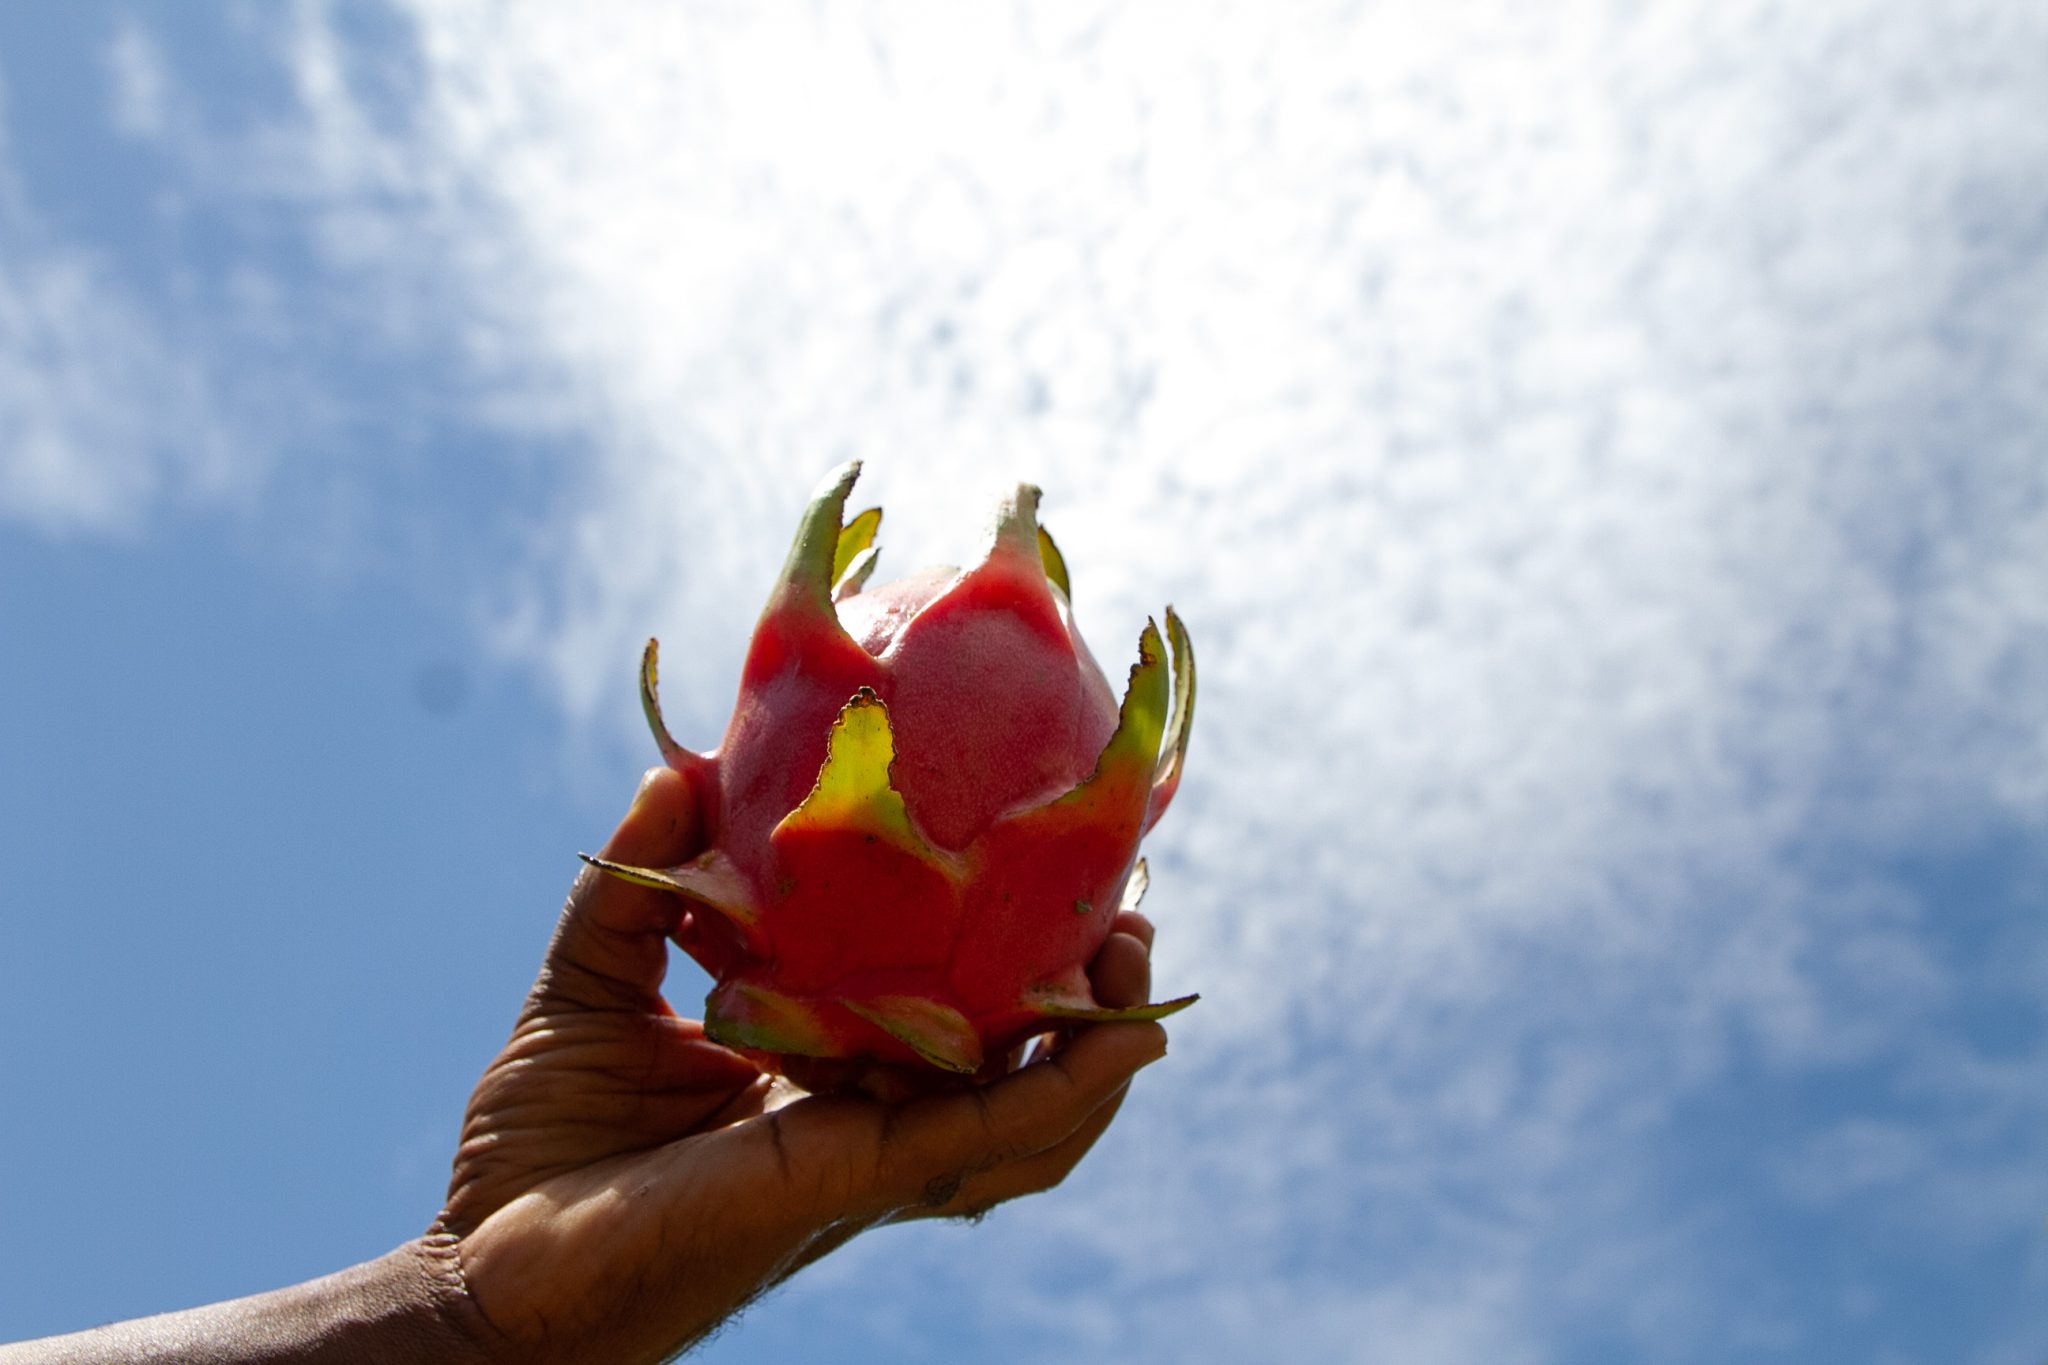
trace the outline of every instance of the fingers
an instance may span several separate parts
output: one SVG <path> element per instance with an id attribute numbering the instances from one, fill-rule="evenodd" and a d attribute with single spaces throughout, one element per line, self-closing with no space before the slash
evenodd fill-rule
<path id="1" fill-rule="evenodd" d="M 978 1219 L 1002 1203 L 1057 1187 L 1076 1168 L 1114 1120 L 1130 1090 L 1127 1082 L 1110 1100 L 1096 1109 L 1072 1135 L 1045 1151 L 967 1178 L 947 1204 L 908 1211 L 905 1217 L 925 1217 Z"/>
<path id="2" fill-rule="evenodd" d="M 989 1178 L 991 1193 L 1008 1185 L 995 1174 L 1005 1168 L 1021 1168 L 1033 1158 L 1083 1134 L 1083 1143 L 1064 1167 L 1070 1168 L 1114 1112 L 1097 1114 L 1119 1101 L 1133 1074 L 1166 1054 L 1166 1033 L 1156 1022 L 1092 1025 L 1052 1055 L 984 1088 L 904 1105 L 884 1133 L 877 1168 L 879 1190 L 894 1208 L 946 1206 L 958 1198 L 968 1178 Z M 987 1204 L 1036 1187 L 1025 1186 L 987 1199 Z"/>
<path id="3" fill-rule="evenodd" d="M 708 1039 L 700 1023 L 667 1013 L 576 1010 L 528 1020 L 513 1033 L 493 1064 L 493 1070 L 519 1075 L 522 1084 L 530 1084 L 536 1069 L 544 1066 L 557 1074 L 574 1074 L 623 1092 L 677 1089 L 727 1089 L 759 1073 L 759 1068 L 740 1054 Z"/>
<path id="4" fill-rule="evenodd" d="M 1025 1068 L 985 1087 L 891 1104 L 847 1095 L 778 1095 L 782 1081 L 755 1083 L 712 1118 L 691 1151 L 718 1151 L 735 1189 L 751 1187 L 747 1205 L 811 1248 L 791 1264 L 804 1264 L 838 1241 L 818 1239 L 821 1228 L 838 1239 L 879 1222 L 938 1217 L 974 1217 L 1007 1200 L 1050 1189 L 1072 1172 L 1113 1121 L 1136 1072 L 1164 1055 L 1167 1035 L 1157 1023 L 1092 1024 L 1075 1031 Z M 1122 915 L 1091 968 L 1091 984 L 1101 1002 L 1121 1007 L 1148 999 L 1151 925 L 1140 916 Z"/>
<path id="5" fill-rule="evenodd" d="M 1043 1151 L 969 1180 L 954 1199 L 940 1209 L 919 1211 L 939 1217 L 975 1217 L 1008 1200 L 1057 1186 L 1074 1168 L 1111 1124 L 1129 1090 L 1128 1083 L 1092 1112 L 1071 1135 Z M 1118 916 L 1114 931 L 1091 964 L 1088 974 L 1097 1000 L 1104 1005 L 1121 1008 L 1147 1002 L 1150 992 L 1149 948 L 1152 937 L 1152 924 L 1133 912 Z M 1035 1062 L 1057 1051 L 1057 1039 L 1047 1038 L 1032 1055 Z"/>
<path id="6" fill-rule="evenodd" d="M 1150 998 L 1149 955 L 1154 933 L 1152 923 L 1137 912 L 1122 912 L 1113 923 L 1112 932 L 1087 969 L 1096 1002 L 1116 1009 L 1145 1004 Z M 1058 1035 L 1049 1033 L 1020 1043 L 1009 1058 L 1012 1071 L 1029 1061 L 1037 1061 L 1053 1052 Z"/>
<path id="7" fill-rule="evenodd" d="M 842 1096 L 809 1096 L 732 1131 L 737 1138 L 751 1139 L 754 1162 L 772 1176 L 781 1201 L 791 1199 L 810 1223 L 825 1227 L 849 1220 L 864 1224 L 902 1215 L 934 1215 L 958 1199 L 966 1181 L 1027 1161 L 1075 1136 L 1098 1110 L 1117 1099 L 1135 1072 L 1164 1054 L 1166 1037 L 1156 1022 L 1092 1025 L 1056 1054 L 985 1087 L 891 1104 Z"/>
<path id="8" fill-rule="evenodd" d="M 1112 925 L 1112 933 L 1123 933 L 1139 939 L 1149 956 L 1154 942 L 1155 929 L 1151 921 L 1142 913 L 1135 911 L 1122 911 L 1116 917 Z"/>
<path id="9" fill-rule="evenodd" d="M 1120 930 L 1111 934 L 1090 965 L 1088 974 L 1096 1000 L 1102 1005 L 1114 1008 L 1124 1008 L 1148 1003 L 1150 991 L 1149 940 Z"/>
<path id="10" fill-rule="evenodd" d="M 666 936 L 683 910 L 676 896 L 664 891 L 630 884 L 587 867 L 573 886 L 522 1019 L 560 1008 L 665 1010 L 658 990 L 667 966 Z M 639 866 L 673 866 L 689 859 L 700 838 L 697 815 L 687 782 L 672 769 L 652 769 L 644 778 L 631 807 L 601 852 L 609 860 Z"/>

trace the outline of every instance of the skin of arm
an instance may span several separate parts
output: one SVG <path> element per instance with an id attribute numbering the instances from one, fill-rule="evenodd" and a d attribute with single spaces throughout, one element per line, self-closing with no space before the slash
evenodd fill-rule
<path id="1" fill-rule="evenodd" d="M 705 1037 L 700 1023 L 675 1015 L 659 992 L 681 907 L 675 897 L 586 871 L 574 887 L 509 1042 L 485 1072 L 469 1102 L 446 1204 L 426 1234 L 378 1259 L 289 1289 L 0 1349 L 0 1365 L 112 1365 L 116 1362 L 234 1365 L 342 1361 L 656 1362 L 674 1358 L 775 1284 L 868 1228 L 920 1217 L 975 1217 L 999 1203 L 1057 1185 L 1113 1119 L 1134 1073 L 1165 1054 L 1165 1034 L 1157 1023 L 1098 1024 L 1041 1044 L 1016 1072 L 982 1089 L 889 1103 L 853 1096 L 807 1096 Z M 617 862 L 672 867 L 700 849 L 699 818 L 680 775 L 660 768 L 649 773 L 604 854 Z M 1148 999 L 1151 924 L 1125 913 L 1090 969 L 1098 999 L 1115 1006 Z"/>

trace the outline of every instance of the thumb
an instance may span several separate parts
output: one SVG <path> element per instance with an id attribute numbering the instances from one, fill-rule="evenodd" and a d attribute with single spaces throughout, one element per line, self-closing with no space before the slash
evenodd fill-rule
<path id="1" fill-rule="evenodd" d="M 667 965 L 666 937 L 683 911 L 678 898 L 668 892 L 629 883 L 586 866 L 570 892 L 522 1018 L 554 1009 L 661 1009 L 659 990 Z M 608 860 L 639 866 L 665 867 L 680 864 L 695 853 L 701 836 L 698 815 L 688 782 L 672 769 L 658 768 L 646 773 L 628 811 L 600 854 Z"/>

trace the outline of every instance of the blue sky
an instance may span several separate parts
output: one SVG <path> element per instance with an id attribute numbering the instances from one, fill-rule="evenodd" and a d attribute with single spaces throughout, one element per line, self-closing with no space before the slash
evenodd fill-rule
<path id="1" fill-rule="evenodd" d="M 652 759 L 632 689 L 638 642 L 661 634 L 668 714 L 686 744 L 715 741 L 753 614 L 810 484 L 849 455 L 887 511 L 882 574 L 973 554 L 994 491 L 1030 478 L 1073 568 L 1081 626 L 1110 671 L 1168 599 L 1194 630 L 1204 689 L 1186 787 L 1150 846 L 1162 992 L 1203 992 L 1108 1141 L 1061 1190 L 967 1229 L 889 1230 L 821 1264 L 706 1350 L 704 1358 L 957 1360 L 2038 1361 L 2048 1354 L 2048 626 L 2048 19 L 2030 4 L 1577 5 L 1237 6 L 715 7 L 22 5 L 0 8 L 0 953 L 0 1340 L 249 1292 L 380 1253 L 432 1217 L 466 1089 L 504 1034 L 568 881 Z"/>

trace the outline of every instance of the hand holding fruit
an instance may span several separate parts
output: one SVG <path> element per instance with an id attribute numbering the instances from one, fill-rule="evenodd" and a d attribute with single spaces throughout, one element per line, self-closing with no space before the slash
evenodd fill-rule
<path id="1" fill-rule="evenodd" d="M 1151 927 L 1134 909 L 1145 879 L 1136 846 L 1177 790 L 1193 707 L 1193 655 L 1184 628 L 1169 609 L 1172 688 L 1160 634 L 1148 624 L 1121 707 L 1073 626 L 1066 564 L 1035 518 L 1038 490 L 1023 485 L 1004 505 L 987 557 L 971 571 L 936 570 L 865 592 L 879 511 L 843 521 L 857 465 L 844 466 L 818 489 L 756 631 L 723 747 L 700 755 L 674 742 L 658 710 L 653 643 L 643 659 L 642 701 L 669 768 L 650 773 L 620 830 L 578 883 L 512 1040 L 476 1089 L 435 1243 L 461 1267 L 471 1325 L 491 1358 L 657 1360 L 697 1339 L 764 1289 L 866 1228 L 909 1216 L 968 1215 L 1059 1182 L 1105 1130 L 1133 1073 L 1165 1052 L 1159 1020 L 1194 998 L 1148 1004 Z M 659 993 L 672 937 L 715 978 L 704 1023 L 677 1018 Z M 1038 1034 L 1031 1063 L 1010 1074 L 1014 1051 Z M 806 1097 L 774 1072 L 827 1092 Z"/>
<path id="2" fill-rule="evenodd" d="M 966 1216 L 1057 1183 L 1093 1145 L 1114 1114 L 1132 1074 L 1165 1051 L 1161 1026 L 1144 1020 L 1089 1025 L 1047 1055 L 983 1089 L 889 1103 L 843 1095 L 794 1097 L 742 1056 L 705 1039 L 700 1024 L 674 1016 L 658 992 L 681 907 L 671 894 L 588 873 L 578 882 L 511 1041 L 485 1074 L 471 1102 L 448 1201 L 431 1241 L 460 1268 L 468 1292 L 461 1317 L 489 1359 L 656 1361 L 688 1345 L 769 1286 L 868 1227 L 908 1217 Z M 674 865 L 697 851 L 700 819 L 681 774 L 653 771 L 603 856 L 641 865 Z M 1133 913 L 1119 919 L 1090 970 L 1097 998 L 1124 1006 L 1147 998 L 1150 925 Z"/>

